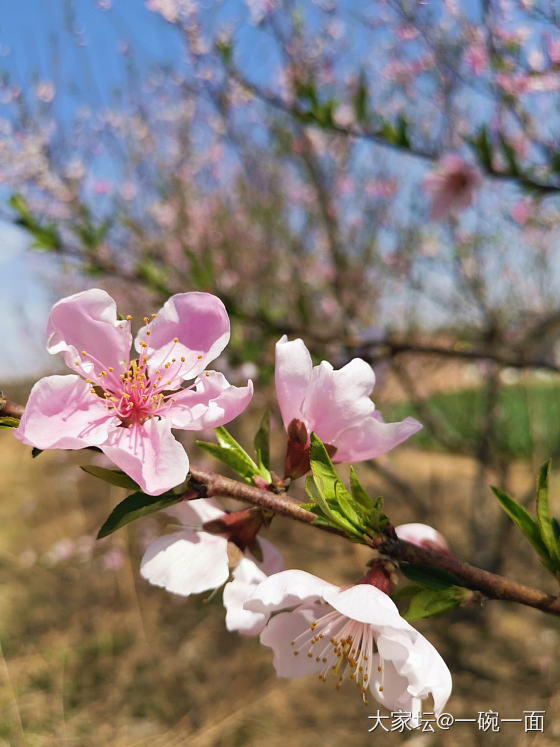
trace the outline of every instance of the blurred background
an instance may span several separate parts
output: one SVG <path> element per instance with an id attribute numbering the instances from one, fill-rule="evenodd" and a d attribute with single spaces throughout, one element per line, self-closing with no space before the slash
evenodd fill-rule
<path id="1" fill-rule="evenodd" d="M 177 291 L 204 290 L 221 296 L 231 317 L 232 341 L 216 365 L 236 384 L 253 377 L 257 392 L 248 413 L 231 430 L 248 447 L 265 408 L 273 403 L 274 342 L 283 334 L 304 339 L 316 362 L 326 359 L 339 367 L 358 355 L 372 364 L 378 378 L 373 398 L 386 420 L 415 415 L 425 429 L 390 455 L 357 468 L 372 494 L 383 494 L 391 522 L 424 521 L 439 529 L 462 558 L 554 593 L 553 585 L 491 497 L 489 485 L 497 483 L 533 510 L 535 474 L 545 458 L 560 454 L 560 243 L 560 98 L 560 6 L 546 0 L 100 0 L 28 0 L 3 6 L 0 24 L 0 387 L 11 400 L 24 402 L 34 379 L 64 368 L 44 351 L 46 321 L 51 304 L 63 295 L 102 286 L 116 297 L 121 313 L 144 316 Z M 165 518 L 145 519 L 100 542 L 94 539 L 101 522 L 124 495 L 78 470 L 96 456 L 61 452 L 44 453 L 35 461 L 7 430 L 0 433 L 3 496 L 0 505 L 0 745 L 237 745 L 409 743 L 418 747 L 485 744 L 554 745 L 560 740 L 558 623 L 541 613 L 495 602 L 417 624 L 446 658 L 455 680 L 448 711 L 465 719 L 492 708 L 505 718 L 522 718 L 524 709 L 546 710 L 545 732 L 524 734 L 521 724 L 503 724 L 501 733 L 479 732 L 474 724 L 457 724 L 450 732 L 369 734 L 368 712 L 350 687 L 340 692 L 315 680 L 277 681 L 269 652 L 253 640 L 225 633 L 221 602 L 175 597 L 139 578 L 139 559 L 147 542 L 165 530 Z M 268 533 L 285 555 L 287 567 L 303 567 L 337 584 L 358 578 L 368 557 L 364 549 L 276 519 Z M 275 410 L 274 462 L 280 472 L 283 456 L 281 422 Z M 220 468 L 187 440 L 191 462 L 214 471 Z"/>

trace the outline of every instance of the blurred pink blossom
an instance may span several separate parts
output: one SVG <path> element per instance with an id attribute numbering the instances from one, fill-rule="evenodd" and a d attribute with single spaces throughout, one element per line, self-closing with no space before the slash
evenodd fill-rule
<path id="1" fill-rule="evenodd" d="M 441 220 L 464 209 L 472 204 L 476 192 L 482 183 L 482 177 L 479 170 L 469 165 L 458 155 L 448 154 L 439 161 L 434 171 L 426 176 L 422 183 L 423 188 L 431 195 L 431 206 L 430 215 L 433 220 Z"/>

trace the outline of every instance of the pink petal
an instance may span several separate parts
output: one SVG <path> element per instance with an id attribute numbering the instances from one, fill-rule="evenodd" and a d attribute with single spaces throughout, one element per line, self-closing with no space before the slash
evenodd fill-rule
<path id="1" fill-rule="evenodd" d="M 445 552 L 449 552 L 449 547 L 445 538 L 435 529 L 427 525 L 420 523 L 409 523 L 394 527 L 398 538 L 420 546 L 425 546 L 429 549 L 436 549 Z"/>
<path id="2" fill-rule="evenodd" d="M 305 422 L 324 443 L 338 445 L 337 437 L 340 432 L 374 412 L 374 405 L 369 396 L 375 383 L 375 375 L 371 367 L 363 360 L 355 358 L 339 370 L 334 370 L 328 362 L 324 361 L 314 369 L 302 408 Z"/>
<path id="3" fill-rule="evenodd" d="M 227 579 L 229 575 L 227 548 L 227 540 L 221 537 L 192 531 L 183 531 L 161 537 L 149 544 L 141 561 L 141 575 L 151 583 L 173 593 L 187 596 L 220 587 Z"/>
<path id="4" fill-rule="evenodd" d="M 105 381 L 113 380 L 117 384 L 119 374 L 128 369 L 129 353 L 132 342 L 129 321 L 118 321 L 115 301 L 102 289 L 92 289 L 72 295 L 57 302 L 52 308 L 47 325 L 47 350 L 52 354 L 63 352 L 66 364 L 73 370 L 91 378 L 111 366 L 114 370 L 113 375 L 108 375 Z M 81 355 L 82 351 L 87 352 L 86 356 Z"/>
<path id="5" fill-rule="evenodd" d="M 128 428 L 122 427 L 115 428 L 110 432 L 107 440 L 101 447 L 104 453 L 120 468 L 139 484 L 143 491 L 150 495 L 158 495 L 178 485 L 185 480 L 189 465 L 187 456 L 183 448 L 172 435 L 169 421 L 152 418 L 141 425 L 134 425 Z"/>
<path id="6" fill-rule="evenodd" d="M 53 448 L 70 449 L 78 449 L 101 444 L 106 440 L 113 418 L 104 402 L 91 392 L 91 386 L 77 375 L 58 376 L 54 375 L 39 380 L 33 387 L 19 425 L 14 434 L 21 442 L 43 449 Z"/>
<path id="7" fill-rule="evenodd" d="M 354 620 L 371 625 L 378 629 L 391 628 L 397 629 L 401 628 L 408 629 L 409 625 L 401 616 L 395 604 L 388 595 L 376 587 L 368 584 L 359 584 L 345 589 L 329 589 L 323 592 L 322 596 L 324 600 L 343 615 Z"/>
<path id="8" fill-rule="evenodd" d="M 366 418 L 359 423 L 345 430 L 338 435 L 336 442 L 337 450 L 334 456 L 334 462 L 353 462 L 376 458 L 386 453 L 407 439 L 423 427 L 418 421 L 408 416 L 402 422 L 385 423 L 377 411 L 372 417 Z"/>
<path id="9" fill-rule="evenodd" d="M 274 654 L 273 663 L 277 676 L 287 678 L 299 677 L 319 672 L 324 668 L 324 663 L 316 661 L 315 657 L 309 658 L 301 651 L 298 656 L 294 655 L 294 647 L 290 644 L 302 633 L 309 630 L 311 624 L 319 617 L 325 614 L 325 608 L 319 605 L 300 607 L 292 612 L 286 612 L 275 615 L 261 633 L 260 640 L 262 644 L 272 649 Z"/>
<path id="10" fill-rule="evenodd" d="M 229 422 L 239 415 L 247 406 L 253 396 L 253 384 L 249 380 L 246 387 L 236 387 L 230 384 L 220 372 L 210 371 L 195 381 L 195 388 L 181 391 L 174 396 L 172 405 L 169 412 L 173 427 L 188 430 L 197 430 L 216 427 Z"/>
<path id="11" fill-rule="evenodd" d="M 325 592 L 339 590 L 337 587 L 307 572 L 299 570 L 287 570 L 270 576 L 259 585 L 252 596 L 245 604 L 246 609 L 261 612 L 269 612 L 289 607 L 294 607 L 304 602 L 314 601 L 322 598 Z"/>
<path id="12" fill-rule="evenodd" d="M 173 382 L 194 378 L 206 368 L 209 362 L 215 359 L 226 346 L 230 336 L 230 325 L 227 312 L 221 300 L 212 294 L 198 292 L 176 294 L 168 299 L 156 316 L 148 325 L 140 329 L 135 341 L 136 351 L 147 356 L 150 374 L 157 368 L 161 369 L 165 364 L 175 358 L 177 362 L 169 371 L 173 373 Z M 148 344 L 145 349 L 140 344 L 141 340 Z M 150 335 L 145 335 L 149 327 Z M 180 358 L 186 358 L 183 363 Z"/>
<path id="13" fill-rule="evenodd" d="M 311 379 L 313 366 L 310 354 L 302 340 L 288 341 L 285 334 L 276 344 L 275 381 L 277 399 L 284 425 L 286 429 L 294 418 L 303 419 L 301 408 L 308 385 Z"/>

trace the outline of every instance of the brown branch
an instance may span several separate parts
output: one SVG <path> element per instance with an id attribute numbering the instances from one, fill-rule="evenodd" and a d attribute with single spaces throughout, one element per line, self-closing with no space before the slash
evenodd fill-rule
<path id="1" fill-rule="evenodd" d="M 536 608 L 548 613 L 560 616 L 560 597 L 556 597 L 517 583 L 464 562 L 455 557 L 433 552 L 393 537 L 380 536 L 374 539 L 364 537 L 364 543 L 397 561 L 425 565 L 441 569 L 455 576 L 465 587 L 482 592 L 487 598 L 511 601 Z M 305 524 L 312 525 L 316 517 L 297 503 L 285 497 L 215 474 L 196 469 L 191 469 L 191 480 L 189 487 L 197 491 L 200 497 L 220 496 L 233 498 L 262 507 Z M 340 536 L 345 536 L 343 532 L 320 526 Z"/>
<path id="2" fill-rule="evenodd" d="M 0 416 L 4 417 L 8 417 L 21 418 L 23 414 L 24 410 L 24 406 L 18 404 L 10 401 L 5 398 L 1 393 L 0 395 Z"/>
<path id="3" fill-rule="evenodd" d="M 500 599 L 514 602 L 539 609 L 547 613 L 560 616 L 560 598 L 546 594 L 538 590 L 515 583 L 505 578 L 468 564 L 453 556 L 436 553 L 409 543 L 392 536 L 381 535 L 374 538 L 364 537 L 364 543 L 394 560 L 406 563 L 421 564 L 438 568 L 452 574 L 467 588 L 481 592 L 490 599 Z M 295 502 L 280 494 L 254 487 L 226 477 L 191 467 L 190 474 L 189 490 L 196 492 L 202 498 L 217 496 L 233 498 L 265 509 L 311 526 L 317 517 Z M 334 528 L 313 525 L 334 534 L 344 537 L 345 533 Z M 9 403 L 13 406 L 12 413 L 18 412 L 20 417 L 23 412 L 24 407 Z"/>

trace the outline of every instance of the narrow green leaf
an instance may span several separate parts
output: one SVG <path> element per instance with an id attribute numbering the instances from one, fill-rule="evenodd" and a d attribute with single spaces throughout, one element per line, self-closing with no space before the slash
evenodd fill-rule
<path id="1" fill-rule="evenodd" d="M 365 533 L 364 516 L 359 515 L 356 509 L 360 506 L 354 500 L 335 470 L 331 460 L 322 442 L 313 432 L 310 441 L 310 463 L 315 483 L 322 496 L 329 504 L 331 510 L 336 509 L 361 533 Z"/>
<path id="2" fill-rule="evenodd" d="M 142 492 L 136 492 L 126 498 L 116 506 L 100 529 L 97 538 L 99 539 L 107 536 L 123 526 L 135 520 L 165 508 L 181 501 L 182 496 L 172 493 L 168 493 L 157 496 L 151 496 L 147 495 Z"/>
<path id="3" fill-rule="evenodd" d="M 92 465 L 82 465 L 81 469 L 85 472 L 94 476 L 110 484 L 130 490 L 139 490 L 139 485 L 121 470 L 108 469 Z"/>
<path id="4" fill-rule="evenodd" d="M 420 564 L 407 563 L 400 566 L 400 570 L 409 580 L 422 585 L 432 590 L 441 590 L 454 585 L 460 585 L 460 580 L 450 573 L 441 569 Z"/>
<path id="5" fill-rule="evenodd" d="M 269 449 L 270 435 L 270 413 L 268 409 L 264 414 L 259 428 L 255 436 L 254 442 L 254 446 L 257 457 L 257 462 L 259 463 L 259 467 L 264 468 L 268 471 L 270 468 L 270 453 Z"/>
<path id="6" fill-rule="evenodd" d="M 233 450 L 213 443 L 201 441 L 196 441 L 196 445 L 212 456 L 220 461 L 231 469 L 247 483 L 253 483 L 252 477 L 258 473 L 258 468 L 253 469 L 250 465 Z"/>
<path id="7" fill-rule="evenodd" d="M 560 549 L 550 514 L 548 494 L 549 494 L 549 481 L 551 466 L 551 461 L 549 459 L 541 468 L 538 475 L 537 482 L 536 514 L 541 537 L 546 547 L 549 556 L 556 568 L 560 570 Z"/>
<path id="8" fill-rule="evenodd" d="M 510 518 L 518 527 L 535 549 L 547 567 L 550 566 L 549 554 L 541 536 L 538 525 L 526 509 L 515 501 L 512 497 L 499 488 L 493 486 L 491 488 L 503 509 Z"/>
<path id="9" fill-rule="evenodd" d="M 16 418 L 9 416 L 2 416 L 0 419 L 0 428 L 13 428 L 18 426 L 20 421 Z"/>
<path id="10" fill-rule="evenodd" d="M 458 606 L 469 596 L 470 592 L 465 589 L 454 586 L 438 590 L 432 589 L 428 589 L 421 591 L 413 597 L 408 608 L 403 616 L 408 622 L 436 615 Z"/>
<path id="11" fill-rule="evenodd" d="M 353 465 L 350 468 L 350 487 L 353 498 L 364 508 L 369 511 L 374 507 L 374 503 L 365 490 L 359 481 Z"/>

